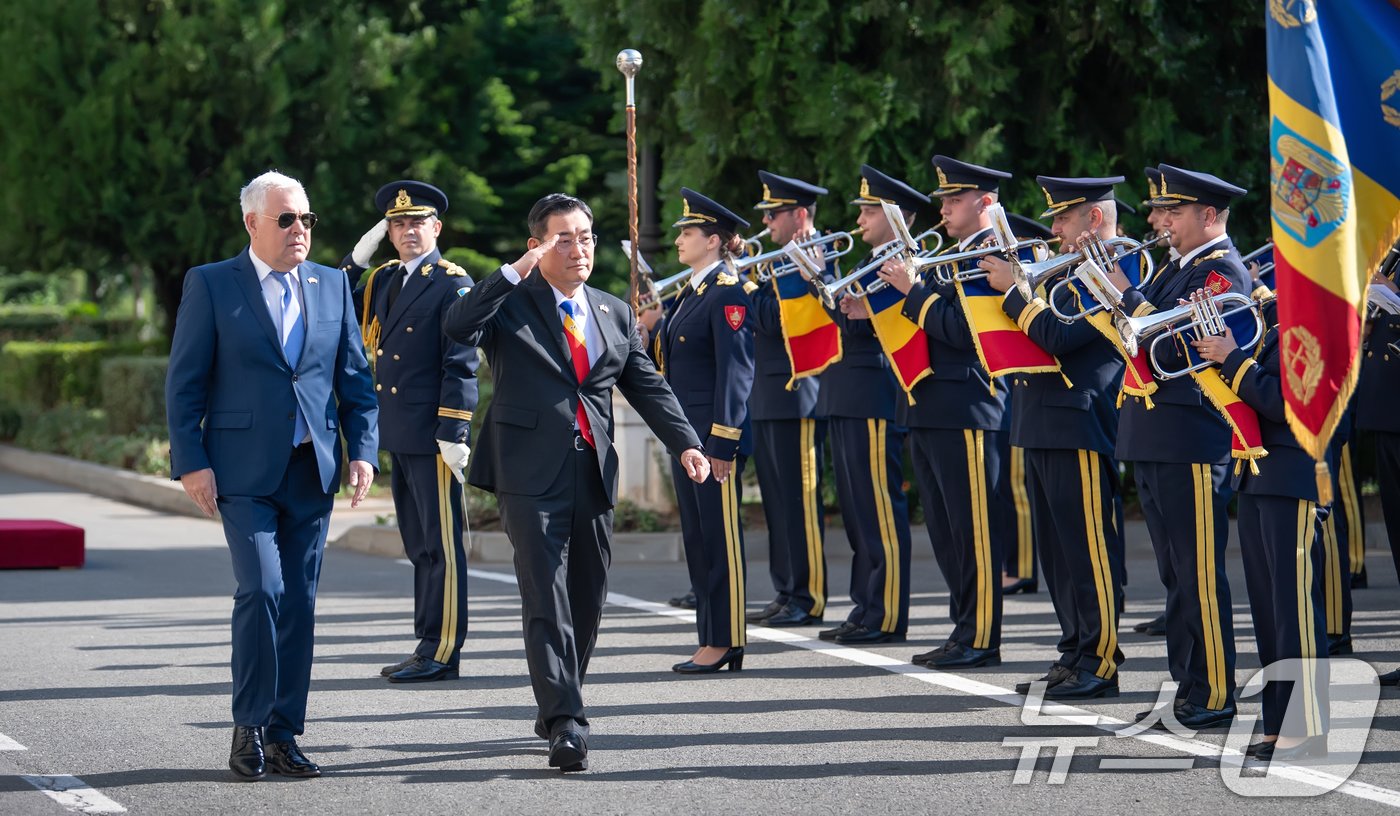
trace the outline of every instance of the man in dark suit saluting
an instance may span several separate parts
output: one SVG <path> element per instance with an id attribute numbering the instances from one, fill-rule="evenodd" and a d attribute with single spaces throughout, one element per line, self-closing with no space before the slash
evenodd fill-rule
<path id="1" fill-rule="evenodd" d="M 312 658 L 315 595 L 332 504 L 341 482 L 342 432 L 347 446 L 354 506 L 367 494 L 377 457 L 377 403 L 344 273 L 306 261 L 316 220 L 300 182 L 270 171 L 251 181 L 241 192 L 241 209 L 251 244 L 236 257 L 191 269 L 186 275 L 174 333 L 166 387 L 172 475 L 205 514 L 221 516 L 237 582 L 232 619 L 233 743 L 229 765 L 240 778 L 257 779 L 268 769 L 285 776 L 313 777 L 321 772 L 299 749 L 294 738 L 303 732 Z"/>
<path id="2" fill-rule="evenodd" d="M 554 193 L 536 202 L 528 217 L 528 250 L 515 264 L 503 265 L 449 308 L 442 326 L 449 337 L 484 350 L 494 379 L 494 395 L 485 417 L 467 479 L 472 485 L 497 494 L 503 525 L 515 551 L 514 563 L 522 599 L 526 657 L 539 712 L 534 731 L 550 742 L 549 765 L 569 772 L 587 769 L 588 722 L 580 693 L 605 601 L 619 458 L 613 447 L 612 389 L 616 386 L 697 484 L 709 476 L 708 462 L 675 397 L 644 351 L 632 310 L 625 302 L 587 285 L 596 246 L 591 209 L 581 199 Z"/>

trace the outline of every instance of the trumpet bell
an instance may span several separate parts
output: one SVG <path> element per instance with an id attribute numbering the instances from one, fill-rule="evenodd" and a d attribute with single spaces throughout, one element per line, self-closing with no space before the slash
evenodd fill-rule
<path id="1" fill-rule="evenodd" d="M 1222 293 L 1208 298 L 1139 317 L 1120 316 L 1115 322 L 1126 352 L 1133 357 L 1147 343 L 1148 360 L 1156 377 L 1162 380 L 1172 380 L 1209 367 L 1214 363 L 1203 360 L 1176 368 L 1169 368 L 1158 352 L 1163 342 L 1170 343 L 1189 332 L 1196 336 L 1222 334 L 1232 317 L 1249 311 L 1253 317 L 1253 335 L 1235 338 L 1239 347 L 1248 351 L 1260 342 L 1267 331 L 1261 305 L 1248 296 L 1236 293 Z"/>

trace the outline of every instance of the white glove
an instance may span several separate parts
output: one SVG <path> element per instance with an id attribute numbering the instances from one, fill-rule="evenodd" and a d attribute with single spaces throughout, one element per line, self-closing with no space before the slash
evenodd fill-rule
<path id="1" fill-rule="evenodd" d="M 387 233 L 388 223 L 387 219 L 381 219 L 359 239 L 352 251 L 351 258 L 356 265 L 363 268 L 367 268 L 372 260 L 375 251 Z"/>
<path id="2" fill-rule="evenodd" d="M 470 449 L 467 444 L 459 442 L 449 442 L 441 440 L 436 440 L 439 447 L 442 459 L 460 484 L 465 484 L 464 470 L 469 460 Z"/>

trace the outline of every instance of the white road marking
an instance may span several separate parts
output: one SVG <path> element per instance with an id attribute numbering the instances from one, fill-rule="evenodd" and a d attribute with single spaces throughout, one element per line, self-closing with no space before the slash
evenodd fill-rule
<path id="1" fill-rule="evenodd" d="M 22 751 L 27 750 L 25 747 L 4 734 L 0 734 L 0 751 Z"/>
<path id="2" fill-rule="evenodd" d="M 751 637 L 794 646 L 862 665 L 878 668 L 918 681 L 1021 708 L 1026 699 L 1013 691 L 958 675 L 931 670 L 876 653 L 824 641 L 785 629 L 776 629 L 749 625 L 748 632 Z M 1400 809 L 1400 791 L 1345 779 L 1336 775 L 1298 766 L 1269 767 L 1269 777 L 1280 777 Z M 1241 752 L 1204 741 L 1195 741 L 1160 732 L 1144 732 L 1130 738 L 1200 757 L 1219 758 L 1223 764 L 1239 765 L 1244 760 Z M 1071 706 L 1046 702 L 1040 712 L 1041 717 L 1052 717 L 1076 724 L 1092 724 L 1101 730 L 1114 734 L 1128 722 Z M 694 612 L 609 591 L 607 603 L 693 623 Z M 502 583 L 517 584 L 514 575 L 468 568 L 468 576 Z"/>
<path id="3" fill-rule="evenodd" d="M 69 775 L 23 775 L 23 779 L 70 811 L 85 814 L 126 813 L 126 808 L 95 790 L 76 777 Z"/>

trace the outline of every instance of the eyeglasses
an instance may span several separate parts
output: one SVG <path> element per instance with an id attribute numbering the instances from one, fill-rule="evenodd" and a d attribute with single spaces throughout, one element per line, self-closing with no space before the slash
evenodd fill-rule
<path id="1" fill-rule="evenodd" d="M 580 236 L 576 239 L 572 238 L 560 237 L 554 246 L 554 251 L 559 254 L 567 256 L 571 253 L 576 245 L 586 253 L 592 251 L 596 243 L 597 239 L 596 234 L 586 234 Z"/>
<path id="2" fill-rule="evenodd" d="M 259 213 L 260 217 L 271 219 L 276 221 L 279 228 L 285 230 L 290 228 L 294 222 L 299 220 L 306 229 L 312 229 L 316 224 L 318 220 L 318 216 L 313 212 L 309 212 L 298 214 L 290 212 L 283 212 L 276 216 L 267 215 Z"/>

